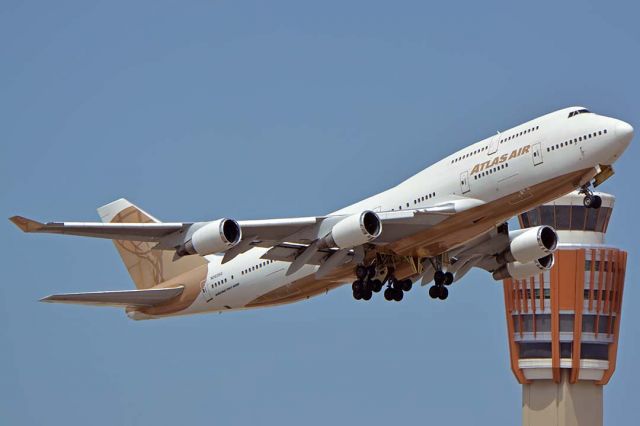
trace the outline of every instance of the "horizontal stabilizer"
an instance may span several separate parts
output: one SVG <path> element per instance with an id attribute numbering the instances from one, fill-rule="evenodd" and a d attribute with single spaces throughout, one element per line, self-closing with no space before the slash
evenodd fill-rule
<path id="1" fill-rule="evenodd" d="M 180 295 L 184 291 L 184 286 L 172 288 L 163 288 L 139 290 L 107 291 L 100 292 L 74 293 L 51 295 L 41 299 L 42 302 L 55 303 L 63 303 L 80 304 L 100 306 L 127 306 L 150 307 L 158 305 L 168 301 Z"/>

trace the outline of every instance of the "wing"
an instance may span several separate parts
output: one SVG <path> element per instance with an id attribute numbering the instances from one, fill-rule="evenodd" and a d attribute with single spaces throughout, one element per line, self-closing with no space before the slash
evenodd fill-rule
<path id="1" fill-rule="evenodd" d="M 183 292 L 184 286 L 179 287 L 138 290 L 111 291 L 80 293 L 72 293 L 51 295 L 41 299 L 42 302 L 80 304 L 102 306 L 130 306 L 149 307 L 158 305 L 166 302 L 178 296 Z"/>
<path id="2" fill-rule="evenodd" d="M 110 223 L 88 222 L 57 222 L 41 223 L 37 221 L 20 216 L 14 216 L 9 219 L 24 232 L 31 233 L 51 233 L 120 240 L 143 241 L 153 242 L 158 241 L 171 234 L 187 229 L 192 224 L 188 223 Z"/>
<path id="3" fill-rule="evenodd" d="M 476 226 L 471 230 L 465 229 L 469 225 L 474 225 L 483 213 L 478 211 L 485 207 L 483 201 L 462 197 L 453 197 L 426 208 L 378 212 L 382 230 L 379 236 L 367 244 L 371 250 L 403 256 L 426 257 L 442 253 L 490 229 L 493 225 Z M 345 261 L 362 257 L 360 247 L 352 246 L 345 252 L 344 248 L 321 246 L 315 243 L 329 235 L 334 226 L 346 218 L 349 214 L 335 214 L 324 216 L 238 221 L 243 234 L 240 242 L 225 252 L 223 264 L 254 247 L 270 248 L 262 258 L 292 262 L 291 273 L 305 264 L 322 264 L 336 253 L 341 251 L 339 258 Z M 160 222 L 132 223 L 54 222 L 42 223 L 19 216 L 15 216 L 9 219 L 26 233 L 52 233 L 121 240 L 156 242 L 155 250 L 174 250 L 188 242 L 193 234 L 207 222 L 181 222 L 167 223 Z M 451 232 L 452 228 L 466 230 L 461 236 L 459 232 Z"/>

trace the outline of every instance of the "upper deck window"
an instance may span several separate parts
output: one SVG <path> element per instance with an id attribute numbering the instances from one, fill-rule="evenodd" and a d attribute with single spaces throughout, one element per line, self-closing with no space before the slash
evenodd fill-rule
<path id="1" fill-rule="evenodd" d="M 586 109 L 582 109 L 578 110 L 570 112 L 568 118 L 570 118 L 576 115 L 584 113 L 590 113 L 590 111 Z"/>

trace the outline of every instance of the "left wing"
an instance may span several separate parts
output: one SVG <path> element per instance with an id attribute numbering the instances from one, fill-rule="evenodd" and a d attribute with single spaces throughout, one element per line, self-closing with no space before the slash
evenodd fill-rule
<path id="1" fill-rule="evenodd" d="M 296 270 L 305 264 L 321 264 L 334 254 L 341 251 L 340 257 L 345 261 L 355 256 L 361 257 L 362 246 L 367 245 L 377 251 L 401 255 L 415 255 L 423 257 L 444 252 L 450 248 L 452 243 L 444 241 L 438 228 L 467 212 L 481 208 L 484 203 L 479 200 L 462 197 L 452 197 L 451 199 L 426 208 L 370 213 L 379 223 L 379 232 L 369 238 L 361 239 L 362 235 L 353 236 L 359 232 L 357 220 L 359 215 L 360 227 L 364 230 L 362 220 L 364 212 L 323 216 L 262 220 L 231 221 L 239 226 L 242 237 L 230 244 L 215 246 L 224 248 L 223 264 L 254 247 L 271 248 L 263 258 L 293 262 L 291 271 Z M 199 251 L 197 245 L 193 242 L 198 232 L 206 237 L 213 236 L 210 232 L 217 232 L 223 219 L 215 222 L 132 223 L 55 222 L 42 223 L 19 216 L 15 216 L 9 219 L 26 233 L 52 233 L 121 240 L 155 242 L 155 250 L 176 250 L 179 256 L 196 253 L 203 255 L 212 253 Z M 419 252 L 427 241 L 433 245 L 428 251 Z M 476 234 L 467 235 L 467 240 L 479 234 L 480 229 Z M 338 227 L 342 229 L 341 233 L 334 232 Z M 350 228 L 345 225 L 348 219 Z M 183 248 L 191 243 L 187 250 Z"/>
<path id="2" fill-rule="evenodd" d="M 183 293 L 184 286 L 170 288 L 160 288 L 137 290 L 107 291 L 82 293 L 72 293 L 51 295 L 41 299 L 42 302 L 79 304 L 103 306 L 121 306 L 150 307 L 165 303 Z"/>
<path id="3" fill-rule="evenodd" d="M 151 242 L 160 240 L 164 237 L 176 232 L 187 229 L 191 224 L 189 223 L 110 223 L 88 222 L 55 222 L 41 223 L 37 221 L 20 216 L 14 216 L 9 219 L 24 232 L 31 233 L 51 233 L 120 240 L 141 241 L 146 241 Z"/>

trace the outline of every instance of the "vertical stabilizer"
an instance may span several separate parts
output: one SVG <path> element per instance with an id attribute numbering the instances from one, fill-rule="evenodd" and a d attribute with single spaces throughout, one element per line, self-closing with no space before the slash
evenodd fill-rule
<path id="1" fill-rule="evenodd" d="M 206 263 L 205 259 L 199 256 L 187 256 L 174 260 L 174 251 L 151 250 L 155 243 L 145 242 L 115 240 L 113 241 L 130 275 L 138 289 L 147 289 Z M 160 221 L 125 199 L 119 199 L 97 209 L 103 223 L 159 223 Z"/>

